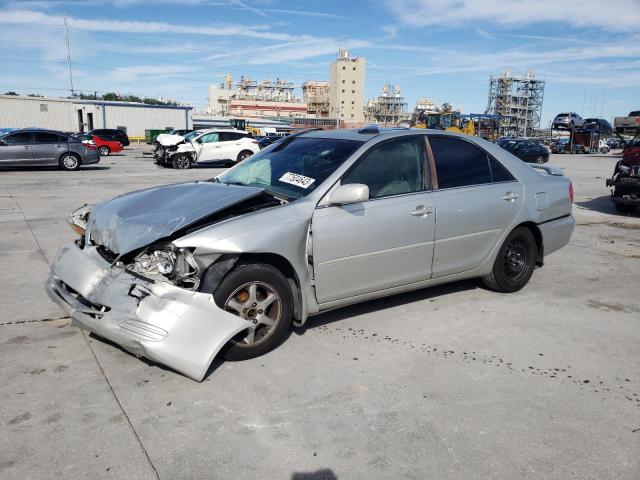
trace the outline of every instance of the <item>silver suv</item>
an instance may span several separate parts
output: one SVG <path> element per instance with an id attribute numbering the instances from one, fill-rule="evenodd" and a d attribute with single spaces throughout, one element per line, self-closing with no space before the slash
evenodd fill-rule
<path id="1" fill-rule="evenodd" d="M 586 121 L 577 114 L 572 112 L 570 113 L 561 113 L 556 116 L 553 121 L 552 128 L 555 129 L 573 130 L 576 127 L 582 127 Z"/>
<path id="2" fill-rule="evenodd" d="M 0 166 L 57 166 L 64 170 L 77 170 L 82 165 L 91 164 L 99 162 L 100 156 L 96 146 L 82 143 L 81 139 L 70 136 L 58 131 L 38 129 L 19 129 L 0 135 Z"/>

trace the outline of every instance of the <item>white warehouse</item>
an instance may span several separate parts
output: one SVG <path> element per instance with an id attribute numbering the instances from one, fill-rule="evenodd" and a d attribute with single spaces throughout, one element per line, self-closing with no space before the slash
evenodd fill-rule
<path id="1" fill-rule="evenodd" d="M 131 139 L 144 139 L 146 129 L 187 129 L 192 127 L 191 106 L 162 106 L 137 103 L 96 100 L 89 100 L 50 98 L 7 95 L 0 95 L 0 127 L 22 128 L 31 127 L 52 129 L 68 132 L 88 131 L 97 128 L 116 128 L 125 131 Z"/>

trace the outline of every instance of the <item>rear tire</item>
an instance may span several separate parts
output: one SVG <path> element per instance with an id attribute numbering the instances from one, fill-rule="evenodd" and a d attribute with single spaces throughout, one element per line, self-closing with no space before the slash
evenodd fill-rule
<path id="1" fill-rule="evenodd" d="M 79 156 L 73 153 L 68 152 L 62 155 L 59 162 L 60 168 L 67 171 L 71 171 L 78 170 L 80 167 L 81 162 Z"/>
<path id="2" fill-rule="evenodd" d="M 191 156 L 187 154 L 179 154 L 174 156 L 172 159 L 172 165 L 174 169 L 188 169 L 192 167 L 193 160 Z"/>
<path id="3" fill-rule="evenodd" d="M 109 147 L 105 146 L 102 146 L 99 148 L 99 152 L 101 156 L 107 156 L 110 154 L 110 150 Z"/>
<path id="4" fill-rule="evenodd" d="M 495 291 L 509 293 L 518 291 L 526 285 L 531 277 L 535 266 L 537 254 L 537 248 L 534 236 L 528 228 L 524 227 L 518 227 L 509 234 L 501 246 L 495 261 L 492 272 L 488 275 L 483 277 L 483 281 L 487 287 Z"/>
<path id="5" fill-rule="evenodd" d="M 286 339 L 290 332 L 293 315 L 293 296 L 286 277 L 277 269 L 268 263 L 239 264 L 226 275 L 214 295 L 214 300 L 219 307 L 247 321 L 248 329 L 241 332 L 230 341 L 224 355 L 227 360 L 245 360 L 265 354 L 279 345 Z"/>
<path id="6" fill-rule="evenodd" d="M 253 155 L 253 152 L 246 150 L 244 150 L 239 153 L 236 159 L 236 164 L 241 162 L 252 155 Z"/>

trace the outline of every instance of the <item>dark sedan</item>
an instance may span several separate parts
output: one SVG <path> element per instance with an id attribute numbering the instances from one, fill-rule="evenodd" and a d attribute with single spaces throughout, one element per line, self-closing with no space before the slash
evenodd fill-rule
<path id="1" fill-rule="evenodd" d="M 498 145 L 511 153 L 525 162 L 542 164 L 547 162 L 549 158 L 549 152 L 544 146 L 534 141 L 523 139 L 502 139 L 498 141 Z"/>
<path id="2" fill-rule="evenodd" d="M 12 131 L 0 136 L 0 166 L 57 166 L 64 170 L 78 170 L 80 166 L 99 162 L 100 156 L 96 146 L 82 143 L 81 139 L 67 135 L 62 132 L 39 129 L 21 129 Z"/>
<path id="3" fill-rule="evenodd" d="M 116 129 L 96 129 L 86 132 L 91 135 L 95 135 L 103 139 L 111 141 L 117 141 L 121 143 L 123 147 L 130 146 L 130 141 L 128 135 L 124 131 Z"/>

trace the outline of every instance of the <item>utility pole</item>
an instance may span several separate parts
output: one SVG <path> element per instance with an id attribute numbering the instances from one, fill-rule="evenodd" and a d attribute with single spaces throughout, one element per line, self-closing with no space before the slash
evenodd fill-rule
<path id="1" fill-rule="evenodd" d="M 73 97 L 75 93 L 74 89 L 73 80 L 70 49 L 69 38 L 69 29 L 67 17 L 66 12 L 65 13 L 64 19 L 65 35 L 67 54 L 67 59 L 69 71 L 70 84 L 70 88 L 71 96 Z"/>

